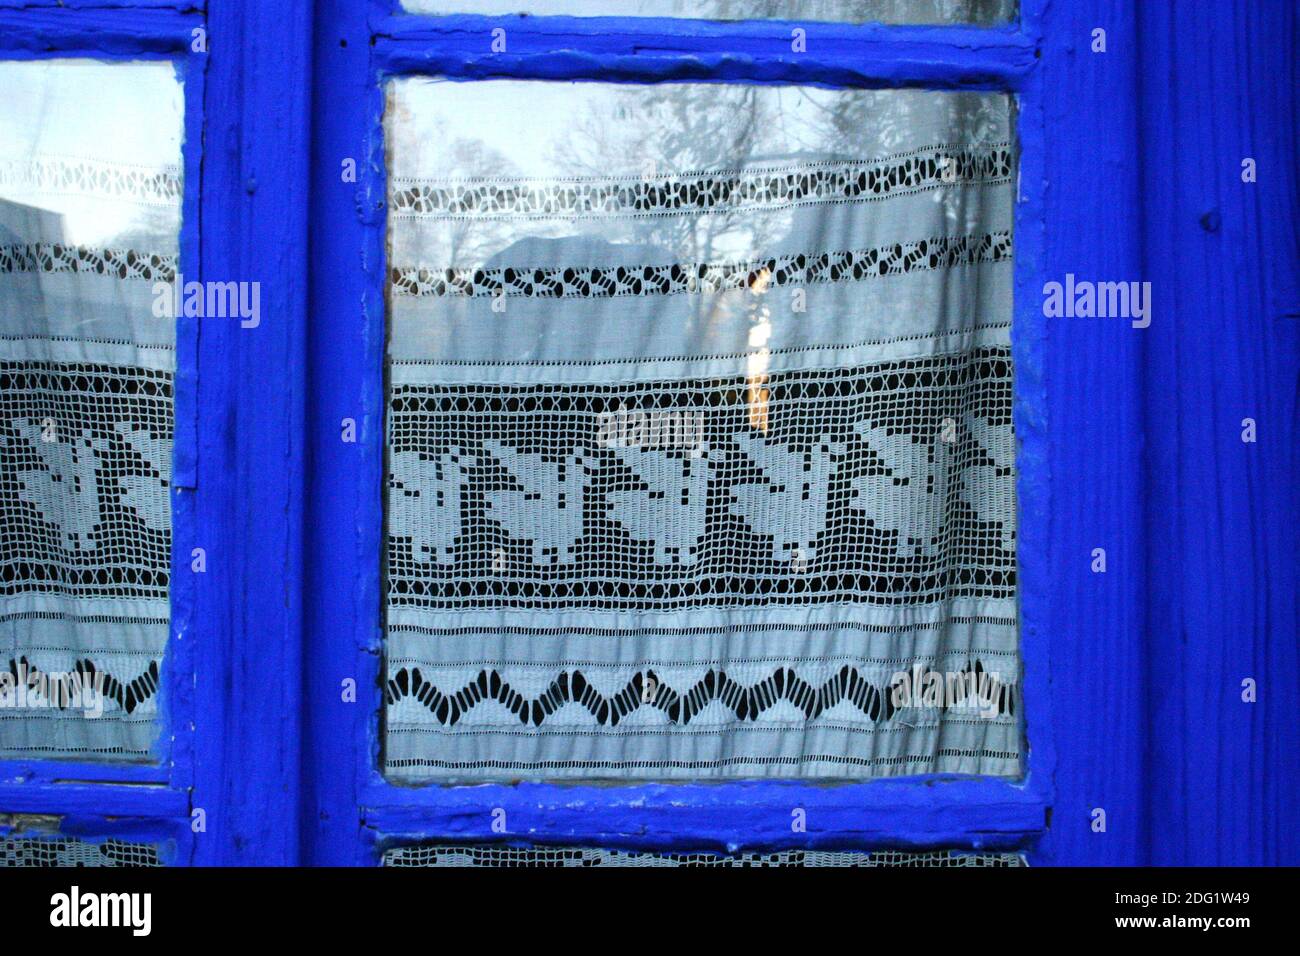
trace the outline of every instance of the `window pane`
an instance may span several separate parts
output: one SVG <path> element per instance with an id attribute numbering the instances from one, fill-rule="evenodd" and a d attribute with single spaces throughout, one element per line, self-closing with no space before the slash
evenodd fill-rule
<path id="1" fill-rule="evenodd" d="M 728 854 L 701 852 L 660 853 L 574 846 L 564 847 L 540 846 L 516 847 L 491 844 L 425 844 L 390 848 L 383 853 L 382 863 L 387 867 L 485 868 L 520 867 L 564 868 L 568 867 L 641 868 L 706 867 L 766 867 L 953 868 L 1007 868 L 1027 866 L 1023 856 L 1012 853 L 973 853 L 945 850 L 922 852 L 883 850 L 869 852 L 847 851 L 793 850 Z"/>
<path id="2" fill-rule="evenodd" d="M 784 19 L 812 21 L 902 24 L 993 24 L 1009 22 L 1017 13 L 1017 0 L 620 0 L 616 3 L 609 0 L 403 0 L 403 6 L 413 13 L 506 15 L 512 14 L 596 16 L 647 16 L 726 20 Z"/>
<path id="3" fill-rule="evenodd" d="M 390 167 L 386 772 L 403 781 L 529 777 L 714 778 L 774 776 L 869 777 L 931 772 L 1017 774 L 1020 751 L 1010 350 L 1012 179 L 1010 100 L 999 94 L 675 84 L 653 86 L 405 79 L 390 83 L 386 125 Z"/>
<path id="4" fill-rule="evenodd" d="M 159 867 L 163 865 L 156 846 L 110 839 L 97 844 L 75 838 L 52 836 L 37 838 L 20 838 L 0 836 L 0 868 L 43 867 Z"/>
<path id="5" fill-rule="evenodd" d="M 155 739 L 159 666 L 169 632 L 170 486 L 175 356 L 173 319 L 154 316 L 154 284 L 174 281 L 177 261 L 181 195 L 182 90 L 170 63 L 0 62 L 0 281 L 0 669 L 0 755 L 135 760 L 146 758 Z"/>

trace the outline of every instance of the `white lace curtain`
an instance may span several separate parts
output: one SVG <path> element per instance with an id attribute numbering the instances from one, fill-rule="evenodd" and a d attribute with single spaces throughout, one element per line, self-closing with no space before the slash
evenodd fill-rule
<path id="1" fill-rule="evenodd" d="M 500 81 L 453 83 L 411 78 L 390 84 L 386 128 L 390 170 L 386 772 L 394 779 L 868 777 L 934 772 L 1017 774 L 1020 756 L 1010 349 L 1014 164 L 1009 101 L 1004 95 L 698 84 L 647 86 Z"/>
<path id="2" fill-rule="evenodd" d="M 1010 21 L 1017 10 L 1016 0 L 616 0 L 446 0 L 403 0 L 403 6 L 410 12 L 440 14 L 528 14 L 532 15 L 685 17 L 720 20 L 784 19 L 811 22 L 876 22 L 890 24 L 998 24 Z"/>
<path id="3" fill-rule="evenodd" d="M 154 285 L 174 280 L 181 207 L 182 92 L 170 63 L 0 62 L 0 328 L 0 755 L 135 760 L 148 756 L 156 736 L 159 667 L 169 629 L 170 487 L 175 357 L 173 321 L 153 314 Z"/>

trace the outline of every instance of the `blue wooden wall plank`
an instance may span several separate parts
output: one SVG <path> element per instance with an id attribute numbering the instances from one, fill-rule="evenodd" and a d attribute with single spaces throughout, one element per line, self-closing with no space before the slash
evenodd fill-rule
<path id="1" fill-rule="evenodd" d="M 205 545 L 208 568 L 196 585 L 195 637 L 202 649 L 197 671 L 196 782 L 192 801 L 206 813 L 207 830 L 196 839 L 196 862 L 211 864 L 291 864 L 298 861 L 302 688 L 302 608 L 305 379 L 310 70 L 311 0 L 231 0 L 213 6 L 208 24 L 209 54 L 202 196 L 202 280 L 260 282 L 261 324 L 245 329 L 238 320 L 211 318 L 200 320 L 198 394 L 201 410 L 195 504 L 201 525 L 213 536 Z"/>
<path id="2" fill-rule="evenodd" d="M 1022 11 L 1024 36 L 1035 46 L 1036 67 L 1024 79 L 1015 98 L 1018 172 L 1014 211 L 1015 269 L 1012 340 L 1014 367 L 1013 423 L 1016 437 L 1017 553 L 1017 588 L 1020 622 L 1021 676 L 1027 776 L 1022 786 L 1037 793 L 1045 809 L 1044 828 L 1053 805 L 1056 756 L 1050 665 L 1054 624 L 1051 614 L 1055 582 L 1051 567 L 1053 540 L 1051 534 L 1051 438 L 1046 374 L 1048 333 L 1037 301 L 1049 238 L 1045 220 L 1044 88 L 1037 6 L 1029 3 Z"/>
<path id="3" fill-rule="evenodd" d="M 202 12 L 206 6 L 204 0 L 0 0 L 0 9 L 11 8 L 30 10 L 45 8 L 52 8 L 72 10 L 89 9 L 109 10 L 121 8 L 150 10 L 155 9 L 175 10 L 185 12 Z"/>
<path id="4" fill-rule="evenodd" d="M 65 814 L 97 814 L 101 815 L 161 818 L 171 816 L 184 818 L 188 816 L 189 799 L 186 793 L 161 786 L 125 785 L 99 782 L 89 783 L 49 783 L 37 784 L 0 782 L 0 812 L 12 813 Z"/>
<path id="5" fill-rule="evenodd" d="M 1034 862 L 1130 865 L 1142 862 L 1145 833 L 1143 817 L 1143 584 L 1144 530 L 1140 475 L 1143 411 L 1139 401 L 1141 331 L 1124 319 L 1044 318 L 1042 284 L 1072 274 L 1090 281 L 1127 281 L 1140 279 L 1136 72 L 1136 20 L 1130 4 L 1113 0 L 1055 1 L 1043 10 L 1042 140 L 1025 142 L 1025 153 L 1042 152 L 1042 183 L 1021 181 L 1021 192 L 1044 189 L 1046 244 L 1036 288 L 1020 288 L 1016 319 L 1045 327 L 1050 483 L 1050 591 L 1038 596 L 1050 602 L 1051 702 L 1056 759 L 1054 804 L 1049 832 Z M 1093 29 L 1105 29 L 1106 52 L 1092 52 Z M 1105 549 L 1106 573 L 1093 573 L 1093 550 Z M 1094 812 L 1105 811 L 1105 832 L 1094 830 Z"/>
<path id="6" fill-rule="evenodd" d="M 1294 53 L 1300 44 L 1300 14 L 1292 1 L 1143 6 L 1139 19 L 1142 187 L 1145 275 L 1154 285 L 1153 325 L 1141 336 L 1145 347 L 1150 610 L 1146 628 L 1151 650 L 1145 674 L 1150 728 L 1146 801 L 1150 819 L 1150 861 L 1161 864 L 1232 865 L 1300 864 L 1300 691 L 1297 547 L 1300 542 L 1300 406 L 1300 261 L 1297 114 L 1300 86 Z M 1242 701 L 1245 679 L 1257 681 L 1257 703 Z M 1243 442 L 1243 419 L 1256 421 L 1257 441 Z M 1256 182 L 1243 182 L 1243 159 L 1256 163 Z"/>

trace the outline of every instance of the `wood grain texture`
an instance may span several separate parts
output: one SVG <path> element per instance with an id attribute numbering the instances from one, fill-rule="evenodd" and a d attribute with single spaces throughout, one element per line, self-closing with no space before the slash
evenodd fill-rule
<path id="1" fill-rule="evenodd" d="M 313 231 L 311 301 L 314 320 L 308 355 L 312 415 L 308 424 L 309 496 L 308 548 L 331 556 L 306 565 L 308 660 L 306 718 L 310 744 L 304 751 L 304 860 L 317 865 L 366 865 L 377 861 L 365 837 L 358 793 L 363 779 L 378 778 L 378 720 L 383 707 L 379 678 L 382 655 L 380 580 L 384 452 L 383 423 L 385 325 L 384 274 L 384 163 L 381 128 L 382 94 L 370 64 L 370 35 L 363 5 L 348 0 L 319 0 L 312 156 Z M 355 422 L 356 442 L 344 443 L 341 429 L 346 418 Z M 346 158 L 355 161 L 356 179 L 347 183 L 341 175 Z M 354 681 L 355 695 L 350 703 L 343 696 L 343 681 Z"/>
<path id="2" fill-rule="evenodd" d="M 1050 488 L 1048 586 L 1021 594 L 1027 640 L 1050 640 L 1050 702 L 1056 759 L 1051 827 L 1033 862 L 1126 865 L 1140 862 L 1145 829 L 1143 814 L 1143 578 L 1144 534 L 1141 494 L 1142 409 L 1140 403 L 1141 331 L 1122 318 L 1043 318 L 1043 284 L 1064 281 L 1069 273 L 1090 281 L 1127 281 L 1140 279 L 1135 17 L 1128 2 L 1050 2 L 1043 11 L 1042 142 L 1024 144 L 1025 155 L 1041 147 L 1043 181 L 1021 182 L 1023 194 L 1043 189 L 1045 245 L 1041 263 L 1019 262 L 1035 279 L 1034 286 L 1018 288 L 1019 336 L 1041 324 L 1045 335 Z M 1091 52 L 1092 29 L 1106 30 L 1106 53 Z M 1106 573 L 1091 571 L 1095 548 L 1106 550 Z M 1100 809 L 1106 813 L 1106 832 L 1093 831 L 1093 813 Z M 1028 624 L 1045 613 L 1048 625 L 1030 631 Z M 1040 569 L 1025 568 L 1031 582 Z"/>
<path id="3" fill-rule="evenodd" d="M 1143 6 L 1139 21 L 1144 276 L 1153 282 L 1156 308 L 1152 326 L 1144 334 L 1148 610 L 1146 801 L 1149 823 L 1148 861 L 1159 864 L 1232 865 L 1300 864 L 1300 751 L 1297 582 L 1300 475 L 1297 394 L 1300 375 L 1300 277 L 1297 111 L 1300 83 L 1295 63 L 1300 16 L 1293 1 Z M 1258 702 L 1242 702 L 1242 680 L 1257 681 Z M 1256 161 L 1257 182 L 1242 182 L 1242 159 Z M 1256 421 L 1257 442 L 1241 440 L 1246 417 Z"/>
<path id="4" fill-rule="evenodd" d="M 303 514 L 307 287 L 310 40 L 313 6 L 310 0 L 229 0 L 213 5 L 208 22 L 209 50 L 205 106 L 201 280 L 260 282 L 262 321 L 253 329 L 227 319 L 200 320 L 198 398 L 201 410 L 195 501 L 198 525 L 207 535 L 207 571 L 197 583 L 193 636 L 201 649 L 198 666 L 194 805 L 207 813 L 207 831 L 196 840 L 195 863 L 287 865 L 298 862 L 301 780 Z"/>

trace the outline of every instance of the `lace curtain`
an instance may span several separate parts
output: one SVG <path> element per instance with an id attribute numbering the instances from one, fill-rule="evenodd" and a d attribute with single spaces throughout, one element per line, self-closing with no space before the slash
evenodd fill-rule
<path id="1" fill-rule="evenodd" d="M 1010 345 L 1014 160 L 1010 101 L 1005 95 L 698 84 L 630 85 L 401 79 L 388 86 L 390 320 L 386 585 L 386 774 L 403 782 L 529 778 L 710 779 L 745 777 L 861 778 L 935 772 L 1017 775 L 1021 756 Z"/>
<path id="2" fill-rule="evenodd" d="M 175 278 L 181 201 L 182 90 L 169 63 L 0 62 L 0 336 L 0 756 L 143 759 L 156 737 L 158 670 L 169 632 L 170 486 L 175 358 L 173 320 L 154 315 L 154 286 Z"/>
<path id="3" fill-rule="evenodd" d="M 686 17 L 721 20 L 785 19 L 812 22 L 876 22 L 890 24 L 974 24 L 989 25 L 1009 22 L 1018 10 L 1016 0 L 616 0 L 443 0 L 403 0 L 403 7 L 414 13 L 447 14 L 520 14 L 541 15 Z"/>

